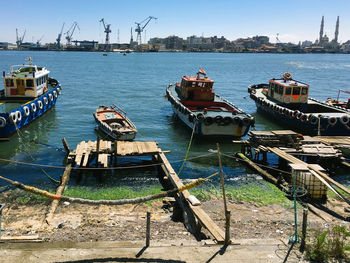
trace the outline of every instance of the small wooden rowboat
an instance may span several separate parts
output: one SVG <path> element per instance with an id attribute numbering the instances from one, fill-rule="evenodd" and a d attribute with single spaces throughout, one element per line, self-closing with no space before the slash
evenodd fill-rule
<path id="1" fill-rule="evenodd" d="M 112 139 L 125 141 L 134 139 L 137 133 L 137 130 L 135 126 L 126 116 L 126 112 L 114 104 L 114 105 L 110 107 L 106 106 L 100 106 L 93 115 L 99 127 L 99 129 Z"/>

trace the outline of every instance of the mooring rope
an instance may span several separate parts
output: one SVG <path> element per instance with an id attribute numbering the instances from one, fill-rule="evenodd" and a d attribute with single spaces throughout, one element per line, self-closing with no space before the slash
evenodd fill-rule
<path id="1" fill-rule="evenodd" d="M 74 203 L 86 204 L 97 205 L 103 204 L 108 205 L 114 205 L 135 204 L 142 203 L 148 201 L 157 199 L 171 195 L 175 193 L 179 193 L 188 190 L 197 186 L 203 183 L 208 180 L 212 177 L 218 175 L 218 172 L 210 175 L 204 178 L 199 178 L 178 188 L 155 194 L 131 199 L 109 200 L 92 200 L 80 198 L 75 198 L 67 196 L 53 194 L 47 191 L 39 189 L 35 187 L 25 185 L 19 182 L 0 176 L 0 179 L 4 180 L 10 183 L 19 189 L 38 195 L 54 200 L 66 201 Z"/>
<path id="2" fill-rule="evenodd" d="M 164 163 L 155 163 L 155 164 L 135 165 L 134 166 L 114 167 L 103 168 L 99 167 L 76 167 L 72 169 L 79 170 L 112 170 L 127 169 L 146 168 L 146 167 L 159 166 L 163 164 Z M 0 158 L 0 161 L 18 164 L 31 166 L 38 167 L 54 168 L 59 169 L 64 169 L 67 167 L 63 166 L 51 165 L 42 164 L 38 164 L 25 162 L 12 160 Z M 213 155 L 214 153 L 208 153 L 210 154 L 206 154 L 192 157 L 187 159 L 187 161 L 196 159 Z M 174 163 L 183 162 L 185 160 L 183 159 L 181 160 L 172 161 L 172 163 Z"/>
<path id="3" fill-rule="evenodd" d="M 42 168 L 40 168 L 43 173 L 51 180 L 55 183 L 58 184 L 61 182 L 57 180 L 52 177 Z M 15 121 L 14 124 L 14 125 L 16 129 L 18 135 L 21 140 L 23 140 L 24 136 L 22 136 L 22 134 Z M 31 156 L 30 157 L 34 162 L 35 158 L 28 152 L 25 153 L 29 155 L 27 156 Z"/>
<path id="4" fill-rule="evenodd" d="M 179 175 L 177 176 L 179 176 L 183 168 L 185 163 L 187 160 L 187 159 L 190 149 L 193 139 L 194 134 L 195 132 L 196 126 L 196 122 L 194 119 L 194 124 L 192 132 L 188 146 L 185 157 L 181 166 L 177 174 Z"/>

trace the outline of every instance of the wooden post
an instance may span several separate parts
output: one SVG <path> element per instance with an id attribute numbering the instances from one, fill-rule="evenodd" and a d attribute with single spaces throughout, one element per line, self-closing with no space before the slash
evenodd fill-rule
<path id="1" fill-rule="evenodd" d="M 119 141 L 115 140 L 114 145 L 115 149 L 114 154 L 114 166 L 118 165 L 117 164 L 117 150 L 118 142 Z"/>
<path id="2" fill-rule="evenodd" d="M 69 154 L 70 153 L 70 149 L 67 142 L 65 138 L 62 138 L 62 142 L 66 152 L 66 154 Z"/>
<path id="3" fill-rule="evenodd" d="M 147 218 L 146 233 L 146 247 L 149 247 L 150 243 L 150 223 L 151 213 L 149 212 L 147 212 Z"/>
<path id="4" fill-rule="evenodd" d="M 2 217 L 2 210 L 5 206 L 5 204 L 0 204 L 0 240 L 1 238 L 1 231 Z"/>
<path id="5" fill-rule="evenodd" d="M 100 140 L 99 136 L 97 136 L 96 149 L 96 168 L 98 165 L 98 161 L 100 146 Z"/>
<path id="6" fill-rule="evenodd" d="M 307 228 L 307 221 L 308 209 L 304 209 L 303 211 L 303 215 L 302 230 L 302 236 L 300 248 L 300 251 L 303 252 L 305 248 L 305 244 Z"/>
<path id="7" fill-rule="evenodd" d="M 226 194 L 225 193 L 224 180 L 222 166 L 221 159 L 221 155 L 220 150 L 219 143 L 217 143 L 217 150 L 218 158 L 220 173 L 221 182 L 222 188 L 224 205 L 225 213 L 226 224 L 225 225 L 225 245 L 229 245 L 230 243 L 230 212 L 227 208 Z"/>

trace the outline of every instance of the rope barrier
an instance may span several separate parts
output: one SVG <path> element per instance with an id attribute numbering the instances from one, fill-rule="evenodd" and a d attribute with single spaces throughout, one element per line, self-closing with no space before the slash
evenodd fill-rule
<path id="1" fill-rule="evenodd" d="M 194 181 L 184 185 L 178 188 L 155 194 L 131 199 L 109 200 L 92 200 L 80 198 L 75 198 L 67 196 L 53 194 L 47 191 L 43 190 L 30 186 L 25 185 L 16 181 L 0 176 L 0 179 L 4 180 L 14 185 L 15 187 L 25 191 L 51 199 L 55 200 L 66 201 L 74 203 L 87 204 L 98 205 L 102 204 L 109 205 L 114 205 L 135 204 L 142 203 L 148 201 L 157 199 L 171 195 L 175 193 L 179 193 L 188 190 L 197 186 L 203 183 L 208 180 L 212 177 L 218 175 L 218 172 L 210 175 L 204 178 L 199 178 Z"/>

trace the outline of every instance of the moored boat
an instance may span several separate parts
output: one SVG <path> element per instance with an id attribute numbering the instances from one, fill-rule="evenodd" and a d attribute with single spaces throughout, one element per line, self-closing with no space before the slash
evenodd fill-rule
<path id="1" fill-rule="evenodd" d="M 0 91 L 0 138 L 8 137 L 20 129 L 29 124 L 41 116 L 55 105 L 58 97 L 61 93 L 61 86 L 58 81 L 48 76 L 50 71 L 43 67 L 32 65 L 30 56 L 29 59 L 29 65 L 13 65 L 9 73 L 3 72 L 4 85 L 4 89 Z"/>
<path id="2" fill-rule="evenodd" d="M 124 141 L 129 140 L 133 140 L 137 134 L 137 130 L 135 126 L 126 116 L 126 112 L 114 104 L 114 105 L 110 107 L 106 106 L 99 106 L 93 115 L 98 125 L 99 129 L 103 132 L 110 138 L 114 140 L 120 140 Z"/>
<path id="3" fill-rule="evenodd" d="M 183 76 L 181 83 L 172 84 L 167 87 L 166 92 L 168 100 L 171 102 L 174 112 L 182 122 L 195 131 L 196 134 L 200 135 L 204 135 L 241 137 L 247 134 L 250 127 L 254 125 L 254 118 L 236 106 L 214 93 L 213 88 L 214 81 L 207 77 L 205 71 L 200 68 L 196 76 Z"/>
<path id="4" fill-rule="evenodd" d="M 350 135 L 350 110 L 342 107 L 325 103 L 309 97 L 309 85 L 305 83 L 292 79 L 291 73 L 284 73 L 282 78 L 269 80 L 269 84 L 255 84 L 248 87 L 248 91 L 251 98 L 255 101 L 258 111 L 263 113 L 271 117 L 276 121 L 282 123 L 296 131 L 302 132 L 304 134 L 312 135 L 339 136 Z"/>
<path id="5" fill-rule="evenodd" d="M 350 94 L 350 91 L 346 91 L 346 90 L 339 89 L 337 99 L 327 98 L 326 103 L 335 106 L 339 106 L 348 109 L 350 109 L 350 98 L 347 99 L 347 101 L 341 101 L 340 98 L 340 94 L 343 93 Z"/>

